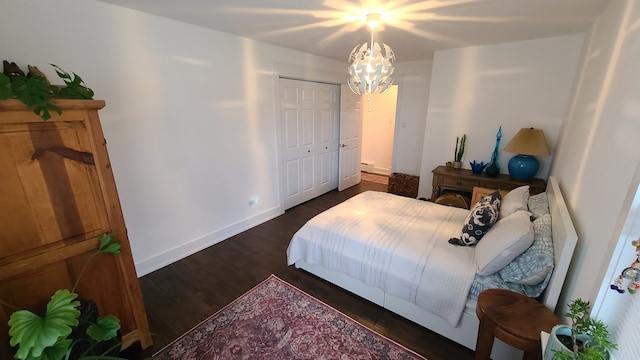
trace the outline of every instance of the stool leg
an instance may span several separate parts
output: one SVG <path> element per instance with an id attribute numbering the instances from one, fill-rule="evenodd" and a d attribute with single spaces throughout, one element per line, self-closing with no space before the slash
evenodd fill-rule
<path id="1" fill-rule="evenodd" d="M 493 345 L 494 340 L 493 325 L 490 321 L 482 320 L 481 318 L 479 325 L 476 347 L 475 356 L 475 360 L 490 360 L 490 357 Z"/>
<path id="2" fill-rule="evenodd" d="M 523 359 L 524 360 L 541 360 L 542 358 L 542 353 L 541 346 L 539 343 L 537 347 L 524 352 Z"/>

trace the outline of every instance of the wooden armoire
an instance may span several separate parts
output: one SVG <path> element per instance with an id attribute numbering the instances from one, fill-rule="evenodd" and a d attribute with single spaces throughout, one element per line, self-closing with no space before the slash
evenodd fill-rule
<path id="1" fill-rule="evenodd" d="M 151 336 L 127 235 L 125 224 L 98 113 L 106 102 L 99 100 L 59 100 L 54 103 L 62 109 L 61 115 L 51 112 L 52 118 L 45 122 L 18 100 L 1 100 L 0 105 L 0 298 L 7 304 L 0 305 L 0 359 L 10 359 L 13 351 L 10 347 L 7 322 L 14 309 L 7 305 L 42 313 L 51 296 L 57 289 L 71 289 L 87 258 L 97 249 L 101 235 L 111 232 L 121 243 L 121 255 L 98 254 L 82 276 L 76 291 L 81 298 L 94 300 L 101 315 L 116 315 L 120 318 L 124 349 L 137 341 L 143 349 L 151 346 Z"/>

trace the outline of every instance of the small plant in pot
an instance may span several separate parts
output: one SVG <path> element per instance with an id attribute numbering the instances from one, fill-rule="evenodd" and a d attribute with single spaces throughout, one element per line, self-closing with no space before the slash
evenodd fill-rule
<path id="1" fill-rule="evenodd" d="M 609 359 L 610 350 L 617 349 L 617 345 L 610 341 L 608 328 L 602 321 L 591 318 L 589 314 L 590 310 L 590 303 L 581 299 L 576 299 L 569 304 L 569 310 L 565 315 L 571 319 L 571 325 L 558 325 L 554 327 L 550 335 L 544 358 L 545 360 L 554 359 L 566 360 L 573 359 L 588 360 Z"/>
<path id="2" fill-rule="evenodd" d="M 120 255 L 120 244 L 112 234 L 104 234 L 100 239 L 99 247 L 86 262 L 80 273 L 72 290 L 66 289 L 57 290 L 51 297 L 44 312 L 39 315 L 27 310 L 18 310 L 12 313 L 8 322 L 10 339 L 10 345 L 17 348 L 15 359 L 26 360 L 43 360 L 96 359 L 110 360 L 123 359 L 118 356 L 121 346 L 120 331 L 120 322 L 118 317 L 110 315 L 104 316 L 98 316 L 98 311 L 94 302 L 87 299 L 77 300 L 78 296 L 75 290 L 88 265 L 98 254 L 105 253 L 113 255 Z"/>
<path id="3" fill-rule="evenodd" d="M 456 137 L 456 144 L 454 152 L 454 157 L 453 168 L 456 169 L 460 169 L 461 167 L 461 163 L 465 148 L 466 142 L 466 134 L 465 134 L 461 137 Z"/>
<path id="4" fill-rule="evenodd" d="M 51 118 L 51 110 L 59 115 L 62 113 L 62 109 L 51 101 L 55 99 L 78 99 L 82 100 L 93 99 L 94 91 L 87 87 L 83 80 L 75 73 L 70 74 L 54 64 L 49 64 L 54 68 L 57 75 L 64 81 L 64 85 L 52 85 L 46 77 L 44 73 L 34 66 L 28 65 L 29 72 L 25 73 L 20 67 L 13 62 L 3 60 L 3 71 L 0 75 L 0 100 L 11 99 L 18 99 L 32 110 L 45 121 Z"/>

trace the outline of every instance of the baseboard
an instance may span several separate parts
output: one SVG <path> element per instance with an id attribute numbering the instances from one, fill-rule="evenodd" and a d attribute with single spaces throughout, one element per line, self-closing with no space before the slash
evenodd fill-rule
<path id="1" fill-rule="evenodd" d="M 181 244 L 181 245 L 135 263 L 137 276 L 141 277 L 172 263 L 229 238 L 240 233 L 283 214 L 283 212 L 280 207 L 276 207 L 229 226 L 200 237 L 191 240 Z"/>
<path id="2" fill-rule="evenodd" d="M 387 168 L 376 167 L 374 166 L 372 173 L 380 175 L 389 176 L 391 175 L 391 169 Z"/>

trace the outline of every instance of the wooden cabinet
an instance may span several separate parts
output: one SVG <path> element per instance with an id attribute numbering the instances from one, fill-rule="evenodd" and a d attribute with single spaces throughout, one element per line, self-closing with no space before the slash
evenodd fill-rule
<path id="1" fill-rule="evenodd" d="M 152 344 L 141 293 L 133 262 L 124 221 L 98 114 L 105 102 L 97 100 L 62 100 L 55 102 L 62 110 L 62 115 L 54 114 L 50 120 L 44 121 L 17 100 L 2 100 L 0 104 L 0 216 L 0 299 L 15 306 L 41 312 L 52 294 L 58 289 L 72 287 L 87 258 L 98 246 L 99 237 L 105 233 L 112 233 L 121 242 L 122 252 L 118 257 L 100 253 L 85 271 L 77 290 L 80 297 L 93 299 L 102 315 L 111 314 L 120 317 L 124 348 L 138 341 L 144 349 Z M 11 359 L 8 341 L 8 318 L 15 309 L 3 304 L 0 308 L 0 358 Z"/>
<path id="2" fill-rule="evenodd" d="M 473 174 L 472 170 L 460 169 L 456 170 L 447 168 L 444 166 L 438 166 L 432 171 L 433 175 L 431 201 L 434 201 L 446 190 L 465 193 L 470 197 L 473 191 L 473 187 L 480 187 L 492 189 L 511 190 L 520 186 L 526 185 L 530 185 L 530 194 L 537 194 L 545 191 L 546 183 L 543 179 L 536 178 L 526 181 L 512 179 L 509 175 L 501 174 L 495 177 L 488 177 L 485 173 L 479 174 Z"/>

